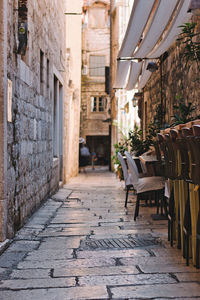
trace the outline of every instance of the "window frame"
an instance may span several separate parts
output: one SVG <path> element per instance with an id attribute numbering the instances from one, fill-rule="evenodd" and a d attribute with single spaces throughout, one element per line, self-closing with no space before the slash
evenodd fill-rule
<path id="1" fill-rule="evenodd" d="M 107 97 L 103 95 L 99 95 L 95 96 L 90 96 L 90 113 L 104 113 L 106 112 L 107 104 Z M 103 100 L 103 105 L 100 105 L 100 100 Z M 94 100 L 95 98 L 95 106 L 92 102 L 92 100 Z M 96 110 L 92 110 L 92 107 L 96 107 Z M 103 110 L 100 109 L 103 108 Z"/>

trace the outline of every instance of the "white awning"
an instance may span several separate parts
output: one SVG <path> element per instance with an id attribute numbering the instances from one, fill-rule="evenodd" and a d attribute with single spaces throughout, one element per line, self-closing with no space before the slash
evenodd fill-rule
<path id="1" fill-rule="evenodd" d="M 154 47 L 158 41 L 166 27 L 170 19 L 179 0 L 175 0 L 171 1 L 161 0 L 161 1 L 155 12 L 154 17 L 148 31 L 147 32 L 143 39 L 139 48 L 133 56 L 137 58 L 145 58 L 148 54 Z"/>
<path id="2" fill-rule="evenodd" d="M 117 70 L 116 77 L 115 81 L 114 88 L 124 88 L 126 87 L 127 79 L 129 73 L 131 61 L 117 61 Z"/>
<path id="3" fill-rule="evenodd" d="M 131 64 L 131 68 L 130 70 L 128 82 L 126 88 L 128 90 L 132 90 L 135 86 L 136 84 L 141 71 L 142 65 L 144 63 L 140 62 L 138 63 L 132 61 Z"/>
<path id="4" fill-rule="evenodd" d="M 148 19 L 154 4 L 154 0 L 135 0 L 133 6 L 126 32 L 121 48 L 119 52 L 118 57 L 131 57 L 141 37 L 143 31 Z"/>
<path id="5" fill-rule="evenodd" d="M 157 45 L 155 47 L 147 56 L 148 58 L 152 58 L 159 57 L 166 51 L 168 50 L 168 49 L 176 39 L 178 35 L 181 31 L 181 29 L 179 26 L 183 24 L 188 21 L 191 17 L 192 14 L 191 13 L 187 13 L 190 3 L 190 0 L 182 0 L 180 3 L 177 13 L 168 31 L 164 33 L 164 35 L 160 43 Z"/>
<path id="6" fill-rule="evenodd" d="M 190 0 L 153 0 L 155 1 L 147 0 L 135 0 L 127 29 L 123 43 L 119 52 L 118 57 L 138 59 L 141 58 L 159 58 L 170 47 L 177 37 L 181 30 L 179 26 L 185 23 L 191 18 L 191 14 L 187 12 L 190 4 Z M 139 88 L 144 87 L 152 73 L 145 69 L 149 61 L 145 61 L 141 77 L 140 74 L 141 66 L 132 64 L 130 75 L 126 88 L 129 90 L 134 87 L 137 80 L 139 78 L 138 82 Z M 143 37 L 142 43 L 138 46 L 138 41 Z M 118 67 L 118 69 L 121 74 L 121 70 Z M 117 73 L 117 77 L 121 75 Z M 122 77 L 126 77 L 124 73 Z M 129 69 L 127 71 L 128 74 Z"/>
<path id="7" fill-rule="evenodd" d="M 150 78 L 152 74 L 151 72 L 147 70 L 147 66 L 150 61 L 148 60 L 146 60 L 143 64 L 142 70 L 142 74 L 141 74 L 139 79 L 138 82 L 138 89 L 140 89 L 144 88 L 144 87 Z"/>

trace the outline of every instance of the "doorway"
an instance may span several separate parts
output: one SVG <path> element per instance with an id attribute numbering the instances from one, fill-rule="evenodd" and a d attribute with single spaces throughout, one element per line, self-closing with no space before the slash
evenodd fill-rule
<path id="1" fill-rule="evenodd" d="M 95 152 L 96 154 L 97 159 L 95 163 L 97 165 L 109 165 L 110 163 L 110 146 L 111 148 L 110 140 L 109 136 L 86 136 L 86 143 L 90 151 L 90 153 Z"/>

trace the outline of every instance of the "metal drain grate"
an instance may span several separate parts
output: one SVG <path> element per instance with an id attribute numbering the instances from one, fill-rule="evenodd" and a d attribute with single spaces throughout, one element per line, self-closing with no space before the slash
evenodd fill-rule
<path id="1" fill-rule="evenodd" d="M 123 238 L 103 239 L 98 240 L 94 239 L 91 239 L 85 240 L 81 242 L 81 248 L 84 249 L 88 249 L 92 250 L 99 249 L 122 249 L 140 247 L 145 247 L 155 245 L 157 244 L 157 241 L 154 239 L 150 239 L 134 238 L 130 237 L 132 238 Z"/>

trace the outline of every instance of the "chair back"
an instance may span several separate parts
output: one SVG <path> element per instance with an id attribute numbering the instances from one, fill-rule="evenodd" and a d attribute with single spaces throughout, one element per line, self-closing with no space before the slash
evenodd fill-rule
<path id="1" fill-rule="evenodd" d="M 138 182 L 139 176 L 139 175 L 136 164 L 134 160 L 131 156 L 129 152 L 125 151 L 125 155 L 127 159 L 127 162 L 129 169 L 130 170 L 133 181 L 133 184 L 136 184 Z"/>
<path id="2" fill-rule="evenodd" d="M 124 159 L 120 152 L 118 152 L 117 156 L 121 164 L 124 178 L 126 184 L 126 181 L 128 177 L 128 172 L 126 164 Z"/>

